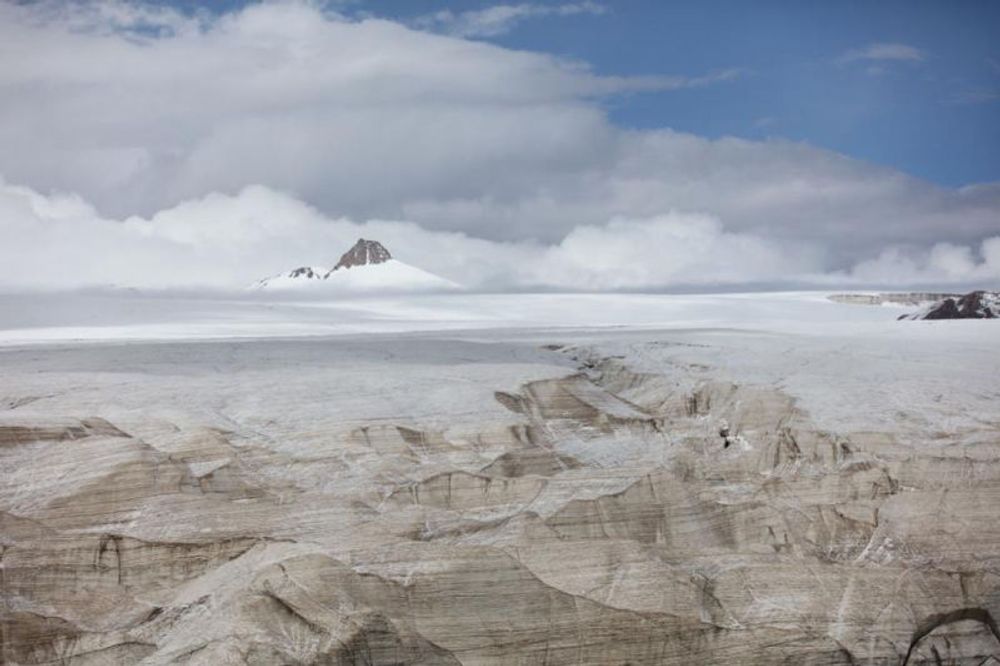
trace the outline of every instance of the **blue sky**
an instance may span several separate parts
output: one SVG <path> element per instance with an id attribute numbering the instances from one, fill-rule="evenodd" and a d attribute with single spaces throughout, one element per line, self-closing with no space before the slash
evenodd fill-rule
<path id="1" fill-rule="evenodd" d="M 1000 268 L 1000 3 L 660 2 L 581 0 L 446 3 L 439 0 L 270 0 L 258 3 L 158 3 L 140 0 L 41 0 L 0 4 L 0 238 L 0 285 L 59 255 L 59 282 L 238 284 L 302 264 L 327 265 L 330 251 L 361 236 L 379 239 L 411 261 L 466 285 L 606 289 L 747 284 L 995 285 Z"/>
<path id="2" fill-rule="evenodd" d="M 549 53 L 582 61 L 601 74 L 698 76 L 738 68 L 739 75 L 725 83 L 683 90 L 632 94 L 604 100 L 614 122 L 625 127 L 647 128 L 666 127 L 712 138 L 728 135 L 756 139 L 779 137 L 801 141 L 894 168 L 943 185 L 957 186 L 1000 179 L 1000 2 L 748 2 L 712 0 L 682 3 L 641 0 L 623 0 L 598 4 L 599 9 L 570 15 L 540 15 L 513 22 L 500 34 L 470 36 L 511 48 Z M 408 22 L 445 10 L 458 14 L 497 6 L 496 0 L 443 3 L 439 0 L 376 0 L 332 5 L 348 13 L 374 15 Z M 919 56 L 911 60 L 859 57 L 845 63 L 843 55 L 878 43 L 911 46 Z M 569 4 L 567 0 L 531 4 L 555 8 Z M 231 9 L 246 3 L 226 2 L 214 7 Z M 197 3 L 171 3 L 188 10 Z"/>

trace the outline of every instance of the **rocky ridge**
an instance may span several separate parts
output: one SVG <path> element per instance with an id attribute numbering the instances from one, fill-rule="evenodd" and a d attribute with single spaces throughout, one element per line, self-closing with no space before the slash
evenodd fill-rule
<path id="1" fill-rule="evenodd" d="M 923 320 L 961 319 L 993 319 L 1000 318 L 1000 292 L 979 290 L 971 292 L 961 296 L 948 296 L 936 302 L 919 312 L 909 315 L 900 316 L 899 319 Z"/>
<path id="2" fill-rule="evenodd" d="M 358 240 L 352 248 L 343 254 L 335 266 L 327 275 L 341 269 L 349 269 L 356 266 L 375 265 L 389 261 L 392 257 L 388 250 L 377 241 L 366 240 L 362 238 Z"/>

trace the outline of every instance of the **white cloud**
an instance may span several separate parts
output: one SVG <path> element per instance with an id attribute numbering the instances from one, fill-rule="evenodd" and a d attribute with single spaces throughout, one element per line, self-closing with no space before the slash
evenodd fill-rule
<path id="1" fill-rule="evenodd" d="M 72 31 L 85 31 L 108 36 L 116 34 L 128 35 L 135 39 L 143 39 L 189 33 L 205 26 L 210 20 L 208 14 L 200 13 L 191 15 L 180 12 L 169 6 L 135 3 L 122 0 L 104 0 L 100 2 L 66 2 L 58 0 L 40 0 L 33 3 L 25 19 L 37 28 L 56 22 Z"/>
<path id="2" fill-rule="evenodd" d="M 943 285 L 959 283 L 964 284 L 978 283 L 996 288 L 996 284 L 1000 279 L 1000 235 L 985 239 L 977 248 L 944 242 L 933 245 L 929 250 L 915 251 L 893 247 L 883 250 L 876 258 L 860 262 L 850 272 L 850 278 L 858 282 L 889 285 L 930 284 Z"/>
<path id="3" fill-rule="evenodd" d="M 165 280 L 156 267 L 185 266 L 172 279 L 230 285 L 300 264 L 330 262 L 360 231 L 346 220 L 405 220 L 409 223 L 366 223 L 423 265 L 470 284 L 517 286 L 530 283 L 644 287 L 695 280 L 776 280 L 779 273 L 844 271 L 894 245 L 926 249 L 943 241 L 974 248 L 1000 230 L 1000 184 L 948 189 L 807 145 L 785 141 L 710 140 L 668 130 L 625 130 L 608 121 L 602 96 L 705 85 L 738 76 L 739 69 L 694 76 L 603 77 L 580 63 L 414 29 L 378 18 L 355 21 L 307 2 L 271 2 L 220 16 L 186 15 L 146 5 L 86 3 L 0 4 L 0 175 L 39 191 L 79 192 L 83 199 L 48 198 L 39 206 L 95 206 L 71 219 L 41 215 L 45 224 L 5 221 L 4 279 L 24 280 L 49 249 L 66 260 L 53 273 L 62 281 Z M 686 250 L 674 256 L 670 270 L 639 261 L 645 275 L 590 265 L 583 250 L 625 237 L 634 239 L 639 257 L 655 239 Z M 541 257 L 559 268 L 535 273 L 507 265 Z M 716 252 L 745 251 L 744 266 L 710 263 Z M 434 258 L 441 247 L 460 248 L 468 257 Z"/>
<path id="4" fill-rule="evenodd" d="M 546 250 L 544 259 L 527 268 L 529 274 L 523 281 L 570 289 L 639 289 L 675 285 L 716 285 L 752 282 L 769 282 L 801 278 L 822 266 L 820 253 L 804 244 L 798 244 L 725 231 L 720 222 L 712 217 L 672 212 L 645 219 L 614 218 L 607 225 L 577 227 L 558 244 Z"/>
<path id="5" fill-rule="evenodd" d="M 475 288 L 516 288 L 613 289 L 646 288 L 676 284 L 725 284 L 749 280 L 774 279 L 816 268 L 808 252 L 796 252 L 794 261 L 781 258 L 788 248 L 750 235 L 726 233 L 717 220 L 705 216 L 671 213 L 640 220 L 617 218 L 602 226 L 579 226 L 558 244 L 549 246 L 532 242 L 499 242 L 473 238 L 461 233 L 428 231 L 413 223 L 390 221 L 353 222 L 345 219 L 331 219 L 293 197 L 261 186 L 247 187 L 234 196 L 211 194 L 144 217 L 132 217 L 119 221 L 102 218 L 78 196 L 61 194 L 45 196 L 25 187 L 0 183 L 0 234 L 15 241 L 0 248 L 0 285 L 66 287 L 79 285 L 110 284 L 145 287 L 199 286 L 242 287 L 261 277 L 302 265 L 330 265 L 359 236 L 378 238 L 400 258 Z"/>
<path id="6" fill-rule="evenodd" d="M 838 58 L 839 63 L 848 63 L 862 61 L 886 61 L 909 62 L 922 62 L 925 58 L 924 52 L 914 46 L 898 43 L 874 43 L 865 47 L 847 51 Z"/>
<path id="7" fill-rule="evenodd" d="M 33 6 L 0 4 L 0 174 L 41 187 L 80 190 L 110 212 L 151 211 L 214 189 L 233 190 L 256 181 L 293 190 L 324 207 L 359 214 L 398 214 L 400 201 L 429 194 L 436 198 L 485 190 L 499 172 L 518 173 L 523 180 L 579 162 L 591 162 L 611 132 L 601 109 L 586 99 L 616 93 L 683 86 L 680 77 L 601 77 L 579 63 L 411 30 L 394 22 L 372 19 L 352 23 L 302 2 L 261 4 L 205 22 L 200 28 L 142 37 L 107 29 L 86 29 L 76 13 L 36 12 Z"/>
<path id="8" fill-rule="evenodd" d="M 177 205 L 146 218 L 106 219 L 79 196 L 63 194 L 45 195 L 0 181 L 0 236 L 9 241 L 0 246 L 0 286 L 8 288 L 63 288 L 105 284 L 151 288 L 192 287 L 242 288 L 260 278 L 302 265 L 329 266 L 359 237 L 377 238 L 401 259 L 475 289 L 513 289 L 622 290 L 698 286 L 711 287 L 752 283 L 837 285 L 872 284 L 899 285 L 929 283 L 944 285 L 1000 279 L 1000 236 L 984 240 L 977 254 L 971 247 L 941 243 L 924 252 L 891 248 L 847 271 L 827 272 L 824 252 L 820 244 L 730 231 L 714 216 L 669 212 L 646 218 L 617 217 L 601 225 L 579 225 L 557 244 L 491 241 L 456 232 L 430 231 L 410 222 L 333 219 L 293 197 L 261 186 L 246 187 L 235 195 L 212 194 Z"/>
<path id="9" fill-rule="evenodd" d="M 413 25 L 418 28 L 437 31 L 460 37 L 492 37 L 508 33 L 519 23 L 529 19 L 553 16 L 563 17 L 587 14 L 598 15 L 608 12 L 607 6 L 595 2 L 585 1 L 559 4 L 526 3 L 497 5 L 481 9 L 456 12 L 449 10 L 443 10 L 419 17 L 413 21 Z"/>

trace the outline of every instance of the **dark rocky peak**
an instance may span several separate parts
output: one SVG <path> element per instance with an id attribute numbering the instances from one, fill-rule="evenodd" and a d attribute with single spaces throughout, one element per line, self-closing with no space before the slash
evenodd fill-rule
<path id="1" fill-rule="evenodd" d="M 335 271 L 342 268 L 348 268 L 359 266 L 384 263 L 392 258 L 389 252 L 383 245 L 376 241 L 368 240 L 362 238 L 348 251 L 342 255 L 339 261 L 332 270 Z"/>
<path id="2" fill-rule="evenodd" d="M 904 315 L 899 318 L 930 320 L 951 319 L 989 319 L 1000 318 L 1000 292 L 980 291 L 974 291 L 959 297 L 949 297 L 941 300 L 922 312 L 912 315 Z"/>

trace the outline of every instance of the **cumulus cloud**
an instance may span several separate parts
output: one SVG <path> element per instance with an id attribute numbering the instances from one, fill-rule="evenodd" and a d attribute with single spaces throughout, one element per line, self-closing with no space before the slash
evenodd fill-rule
<path id="1" fill-rule="evenodd" d="M 855 263 L 876 259 L 887 247 L 928 248 L 941 241 L 974 248 L 1000 228 L 1000 184 L 948 189 L 801 143 L 704 138 L 668 130 L 627 130 L 610 123 L 604 108 L 606 96 L 719 84 L 739 75 L 739 70 L 632 76 L 603 76 L 581 63 L 432 32 L 377 18 L 356 20 L 309 2 L 267 2 L 220 15 L 192 14 L 132 2 L 0 3 L 0 175 L 41 192 L 77 192 L 81 195 L 33 205 L 93 206 L 70 217 L 44 215 L 32 224 L 5 220 L 12 264 L 30 271 L 22 256 L 43 260 L 47 247 L 61 257 L 54 274 L 96 281 L 152 280 L 156 267 L 178 266 L 176 281 L 235 284 L 299 264 L 328 262 L 359 234 L 383 238 L 426 267 L 473 285 L 580 285 L 638 288 L 693 281 L 746 280 L 799 271 L 847 276 Z M 638 261 L 649 276 L 608 269 L 583 254 L 631 237 L 642 257 L 644 237 L 681 248 L 666 267 Z M 748 259 L 743 267 L 709 262 L 727 252 L 743 252 Z M 533 273 L 521 267 L 541 254 L 553 268 Z M 436 258 L 441 247 L 461 248 L 464 257 Z M 73 263 L 89 257 L 113 257 L 103 265 Z"/>
<path id="2" fill-rule="evenodd" d="M 358 223 L 345 219 L 331 219 L 294 197 L 260 186 L 249 187 L 232 196 L 215 193 L 177 205 L 146 218 L 135 216 L 120 220 L 104 219 L 80 196 L 63 194 L 44 195 L 26 187 L 0 183 L 0 234 L 14 241 L 0 249 L 0 284 L 21 287 L 64 287 L 108 284 L 143 287 L 202 286 L 239 288 L 267 275 L 295 267 L 287 258 L 297 257 L 302 265 L 330 266 L 358 236 L 377 238 L 402 259 L 474 288 L 640 289 L 680 284 L 725 284 L 749 280 L 772 279 L 816 267 L 804 251 L 791 264 L 782 258 L 788 248 L 749 235 L 725 233 L 718 221 L 708 216 L 672 213 L 639 220 L 617 218 L 602 226 L 579 226 L 558 244 L 489 241 L 454 232 L 428 231 L 413 223 L 377 220 Z"/>
<path id="3" fill-rule="evenodd" d="M 26 5 L 0 3 L 0 174 L 41 187 L 81 191 L 110 214 L 147 213 L 213 190 L 231 191 L 257 182 L 296 192 L 331 212 L 366 216 L 399 216 L 402 202 L 429 197 L 438 201 L 485 192 L 508 198 L 551 177 L 596 162 L 613 146 L 615 130 L 592 99 L 613 94 L 684 86 L 684 76 L 598 76 L 581 63 L 413 30 L 394 22 L 375 19 L 350 21 L 301 1 L 251 5 L 235 13 L 184 21 L 174 13 L 142 13 L 140 18 L 107 18 L 102 3 Z M 163 29 L 132 29 L 155 23 Z"/>
<path id="4" fill-rule="evenodd" d="M 107 36 L 112 34 L 127 35 L 140 38 L 169 36 L 195 31 L 207 25 L 211 17 L 208 13 L 185 14 L 169 6 L 134 3 L 123 0 L 104 0 L 100 2 L 62 2 L 58 0 L 38 0 L 32 3 L 31 11 L 21 15 L 24 21 L 35 28 L 40 28 L 47 24 L 59 24 L 72 31 L 78 32 L 83 31 Z"/>
<path id="5" fill-rule="evenodd" d="M 847 51 L 838 58 L 839 63 L 848 63 L 862 61 L 873 62 L 886 61 L 909 62 L 922 62 L 925 58 L 924 52 L 914 46 L 898 43 L 874 43 L 865 47 Z"/>
<path id="6" fill-rule="evenodd" d="M 510 31 L 519 23 L 529 19 L 554 16 L 559 17 L 582 15 L 599 15 L 608 12 L 607 6 L 595 2 L 586 1 L 560 4 L 523 3 L 497 5 L 481 9 L 458 12 L 443 10 L 419 17 L 413 21 L 415 27 L 439 31 L 451 35 L 463 37 L 492 37 L 504 34 Z"/>
<path id="7" fill-rule="evenodd" d="M 726 232 L 718 220 L 708 216 L 673 212 L 644 219 L 615 218 L 605 225 L 577 227 L 560 242 L 545 251 L 543 259 L 528 268 L 527 281 L 547 286 L 575 289 L 639 289 L 678 285 L 726 284 L 775 281 L 800 278 L 822 265 L 819 251 L 804 245 L 765 239 L 751 234 Z"/>
<path id="8" fill-rule="evenodd" d="M 978 248 L 944 242 L 933 245 L 930 249 L 917 251 L 894 247 L 883 250 L 876 258 L 860 262 L 850 271 L 850 278 L 856 282 L 891 285 L 975 283 L 994 285 L 1000 278 L 1000 235 L 984 239 Z"/>
<path id="9" fill-rule="evenodd" d="M 747 284 L 849 285 L 870 284 L 951 284 L 1000 279 L 1000 236 L 985 240 L 979 249 L 943 243 L 923 252 L 891 248 L 847 271 L 827 271 L 826 253 L 819 244 L 731 231 L 712 216 L 671 211 L 647 218 L 616 217 L 601 225 L 579 225 L 556 244 L 486 240 L 458 232 L 428 230 L 412 222 L 383 220 L 356 221 L 330 217 L 294 197 L 262 186 L 246 187 L 233 196 L 215 193 L 185 202 L 147 217 L 105 218 L 77 194 L 41 194 L 30 188 L 0 182 L 0 236 L 7 240 L 0 248 L 0 286 L 7 288 L 61 288 L 108 285 L 148 288 L 197 287 L 240 289 L 261 278 L 302 265 L 329 266 L 359 237 L 377 238 L 400 259 L 475 289 L 643 290 L 696 286 L 711 287 Z"/>

